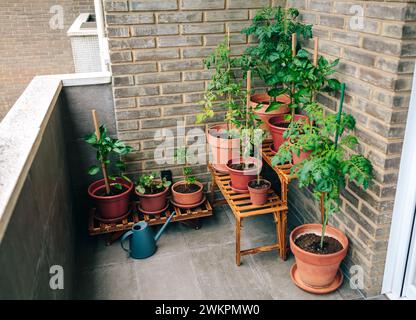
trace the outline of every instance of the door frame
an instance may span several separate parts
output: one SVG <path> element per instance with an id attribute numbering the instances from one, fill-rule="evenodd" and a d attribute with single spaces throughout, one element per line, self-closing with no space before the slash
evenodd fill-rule
<path id="1" fill-rule="evenodd" d="M 415 72 L 413 78 L 412 91 L 409 105 L 406 128 L 402 152 L 395 200 L 392 218 L 383 282 L 382 292 L 392 299 L 397 299 L 402 298 L 402 294 L 409 251 L 411 243 L 413 225 L 415 217 L 416 203 L 416 74 Z"/>

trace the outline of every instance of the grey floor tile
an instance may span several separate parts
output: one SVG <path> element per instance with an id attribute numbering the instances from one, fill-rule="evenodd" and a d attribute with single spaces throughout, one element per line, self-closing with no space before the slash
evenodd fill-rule
<path id="1" fill-rule="evenodd" d="M 294 261 L 293 255 L 287 261 L 283 261 L 279 258 L 277 258 L 274 251 L 253 255 L 251 261 L 253 269 L 258 273 L 258 277 L 262 279 L 262 284 L 275 300 L 342 300 L 342 296 L 337 292 L 332 293 L 325 295 L 316 295 L 305 292 L 296 286 L 292 281 L 289 272 L 290 268 Z"/>
<path id="2" fill-rule="evenodd" d="M 191 256 L 192 261 L 195 268 L 202 293 L 204 299 L 271 299 L 271 296 L 261 287 L 257 276 L 248 263 L 244 263 L 238 267 L 235 263 L 235 247 L 231 244 L 225 244 L 211 247 L 194 249 Z"/>
<path id="3" fill-rule="evenodd" d="M 178 253 L 174 255 L 155 255 L 147 259 L 141 260 L 135 260 L 133 264 L 138 286 L 138 295 L 139 299 L 148 299 L 177 300 L 198 299 L 202 298 L 201 292 L 194 268 L 191 261 L 191 257 L 190 253 Z"/>
<path id="4" fill-rule="evenodd" d="M 75 296 L 79 299 L 101 299 L 105 300 L 110 299 L 124 299 L 133 300 L 138 298 L 138 289 L 134 269 L 132 263 L 122 263 L 99 267 L 81 272 L 78 278 L 78 288 Z"/>

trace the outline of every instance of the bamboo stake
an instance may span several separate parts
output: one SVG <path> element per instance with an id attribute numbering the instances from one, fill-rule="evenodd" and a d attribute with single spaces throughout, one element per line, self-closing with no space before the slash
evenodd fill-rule
<path id="1" fill-rule="evenodd" d="M 247 73 L 247 85 L 246 102 L 246 119 L 247 123 L 248 123 L 250 107 L 250 101 L 251 83 L 251 70 L 248 70 Z"/>
<path id="2" fill-rule="evenodd" d="M 314 50 L 313 63 L 315 67 L 318 65 L 318 53 L 319 43 L 319 39 L 318 37 L 314 37 Z"/>
<path id="3" fill-rule="evenodd" d="M 292 57 L 295 57 L 296 55 L 297 39 L 297 35 L 298 34 L 294 33 L 292 35 Z M 291 114 L 291 121 L 293 121 L 295 113 L 295 109 L 293 108 L 292 107 Z M 294 92 L 294 84 L 292 84 L 292 95 Z M 293 103 L 293 100 L 291 96 L 291 103 Z"/>
<path id="4" fill-rule="evenodd" d="M 336 121 L 337 123 L 336 133 L 335 138 L 335 146 L 337 147 L 339 135 L 339 131 L 338 128 L 340 125 L 342 112 L 344 100 L 345 94 L 345 83 L 342 83 L 341 86 L 341 96 L 340 101 L 339 108 Z"/>
<path id="5" fill-rule="evenodd" d="M 232 128 L 231 117 L 230 115 L 232 111 L 229 105 L 228 107 L 228 113 L 227 118 L 228 116 L 227 123 L 227 128 L 229 137 L 231 138 L 231 134 L 230 132 Z M 230 43 L 230 29 L 228 25 L 227 26 L 227 48 L 230 55 L 231 46 Z M 228 93 L 227 94 L 228 103 L 230 104 L 231 100 L 231 95 L 232 94 Z M 230 72 L 231 67 L 229 59 L 228 60 L 228 72 Z"/>
<path id="6" fill-rule="evenodd" d="M 105 162 L 101 161 L 101 167 L 105 184 L 106 194 L 109 195 L 110 195 L 111 191 L 107 173 Z M 94 108 L 92 111 L 92 116 L 96 134 L 97 140 L 98 141 L 99 141 L 101 137 L 100 133 L 99 126 L 97 118 L 96 110 Z"/>

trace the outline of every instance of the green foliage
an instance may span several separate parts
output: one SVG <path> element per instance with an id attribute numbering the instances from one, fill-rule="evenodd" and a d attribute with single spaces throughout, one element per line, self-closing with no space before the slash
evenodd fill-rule
<path id="1" fill-rule="evenodd" d="M 175 150 L 175 159 L 179 161 L 180 163 L 184 163 L 187 164 L 191 159 L 192 161 L 192 155 L 188 153 L 188 149 L 186 147 L 182 147 Z M 191 167 L 186 166 L 181 170 L 183 171 L 184 179 L 186 183 L 186 188 L 188 189 L 191 184 L 196 184 L 197 180 L 192 174 L 193 172 Z"/>
<path id="2" fill-rule="evenodd" d="M 245 70 L 253 69 L 265 83 L 273 89 L 269 93 L 270 96 L 275 97 L 281 94 L 277 90 L 278 87 L 285 83 L 285 80 L 292 57 L 292 34 L 297 33 L 299 42 L 302 39 L 308 39 L 312 37 L 312 26 L 301 23 L 297 20 L 299 13 L 297 9 L 293 8 L 286 9 L 279 7 L 267 7 L 258 11 L 253 19 L 252 25 L 242 31 L 249 36 L 254 36 L 258 39 L 258 43 L 254 46 L 247 48 L 245 54 L 241 59 L 241 64 Z M 278 108 L 278 104 L 274 104 L 272 108 Z"/>
<path id="3" fill-rule="evenodd" d="M 191 167 L 184 167 L 183 170 L 184 178 L 185 176 L 186 187 L 189 188 L 189 186 L 196 183 L 197 181 L 196 177 L 192 175 L 193 172 Z"/>
<path id="4" fill-rule="evenodd" d="M 136 191 L 141 194 L 153 194 L 158 192 L 162 192 L 163 190 L 167 188 L 171 185 L 170 181 L 166 180 L 166 178 L 160 179 L 160 176 L 156 173 L 150 173 L 152 174 L 143 175 L 139 177 L 139 179 L 136 184 Z"/>
<path id="5" fill-rule="evenodd" d="M 124 162 L 120 158 L 120 156 L 123 156 L 131 152 L 132 148 L 128 146 L 123 142 L 117 139 L 110 138 L 107 134 L 107 130 L 104 124 L 99 128 L 100 134 L 100 138 L 98 141 L 96 133 L 92 133 L 85 136 L 84 140 L 94 148 L 96 149 L 96 159 L 101 163 L 103 163 L 107 171 L 109 180 L 114 182 L 117 176 L 121 177 L 128 181 L 130 181 L 123 173 L 126 167 Z M 96 175 L 100 171 L 100 167 L 96 165 L 92 165 L 88 170 L 88 174 L 92 175 Z M 118 158 L 115 162 L 114 166 L 111 166 L 111 156 L 114 155 Z M 117 189 L 121 189 L 123 187 L 119 184 L 115 183 L 110 184 Z M 116 169 L 117 172 L 109 173 L 109 169 Z"/>
<path id="6" fill-rule="evenodd" d="M 217 104 L 227 111 L 225 121 L 238 127 L 240 126 L 243 115 L 242 107 L 245 103 L 245 92 L 242 88 L 242 81 L 238 80 L 235 73 L 235 68 L 239 66 L 239 59 L 230 56 L 230 50 L 228 47 L 228 38 L 226 37 L 224 41 L 217 46 L 213 53 L 204 60 L 205 67 L 212 70 L 212 76 L 203 99 L 200 103 L 203 107 L 203 112 L 197 115 L 196 122 L 200 123 L 214 116 L 214 105 Z"/>

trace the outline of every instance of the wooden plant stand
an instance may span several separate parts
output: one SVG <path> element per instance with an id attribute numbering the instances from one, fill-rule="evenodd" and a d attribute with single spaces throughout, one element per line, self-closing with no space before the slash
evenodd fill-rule
<path id="1" fill-rule="evenodd" d="M 173 211 L 169 208 L 163 213 L 155 215 L 149 215 L 139 212 L 138 206 L 138 202 L 133 202 L 132 205 L 133 206 L 132 213 L 124 219 L 116 223 L 105 223 L 100 221 L 95 218 L 95 208 L 91 208 L 89 215 L 89 222 L 88 231 L 91 236 L 102 234 L 106 234 L 106 240 L 105 238 L 106 245 L 110 245 L 115 241 L 126 231 L 131 229 L 134 224 L 143 221 L 147 222 L 150 225 L 157 225 L 164 224 L 174 211 L 175 215 L 170 222 L 180 222 L 197 230 L 201 227 L 200 218 L 211 216 L 213 213 L 212 207 L 207 199 L 202 205 L 192 209 L 182 209 L 172 205 Z"/>
<path id="2" fill-rule="evenodd" d="M 214 201 L 214 194 L 216 187 L 220 190 L 225 199 L 225 201 L 230 207 L 234 215 L 236 222 L 236 263 L 239 267 L 241 263 L 241 256 L 245 255 L 274 250 L 279 250 L 279 254 L 282 259 L 286 261 L 287 249 L 286 241 L 287 219 L 287 205 L 283 203 L 279 197 L 271 190 L 270 191 L 268 202 L 264 205 L 260 206 L 253 205 L 250 200 L 249 193 L 237 193 L 230 188 L 229 183 L 231 177 L 227 174 L 220 173 L 213 168 L 211 164 L 208 165 L 212 175 L 211 196 L 211 201 L 213 206 L 223 204 L 224 200 Z M 244 250 L 241 250 L 241 232 L 242 222 L 244 218 L 252 217 L 265 214 L 273 214 L 274 220 L 276 224 L 277 243 Z"/>

